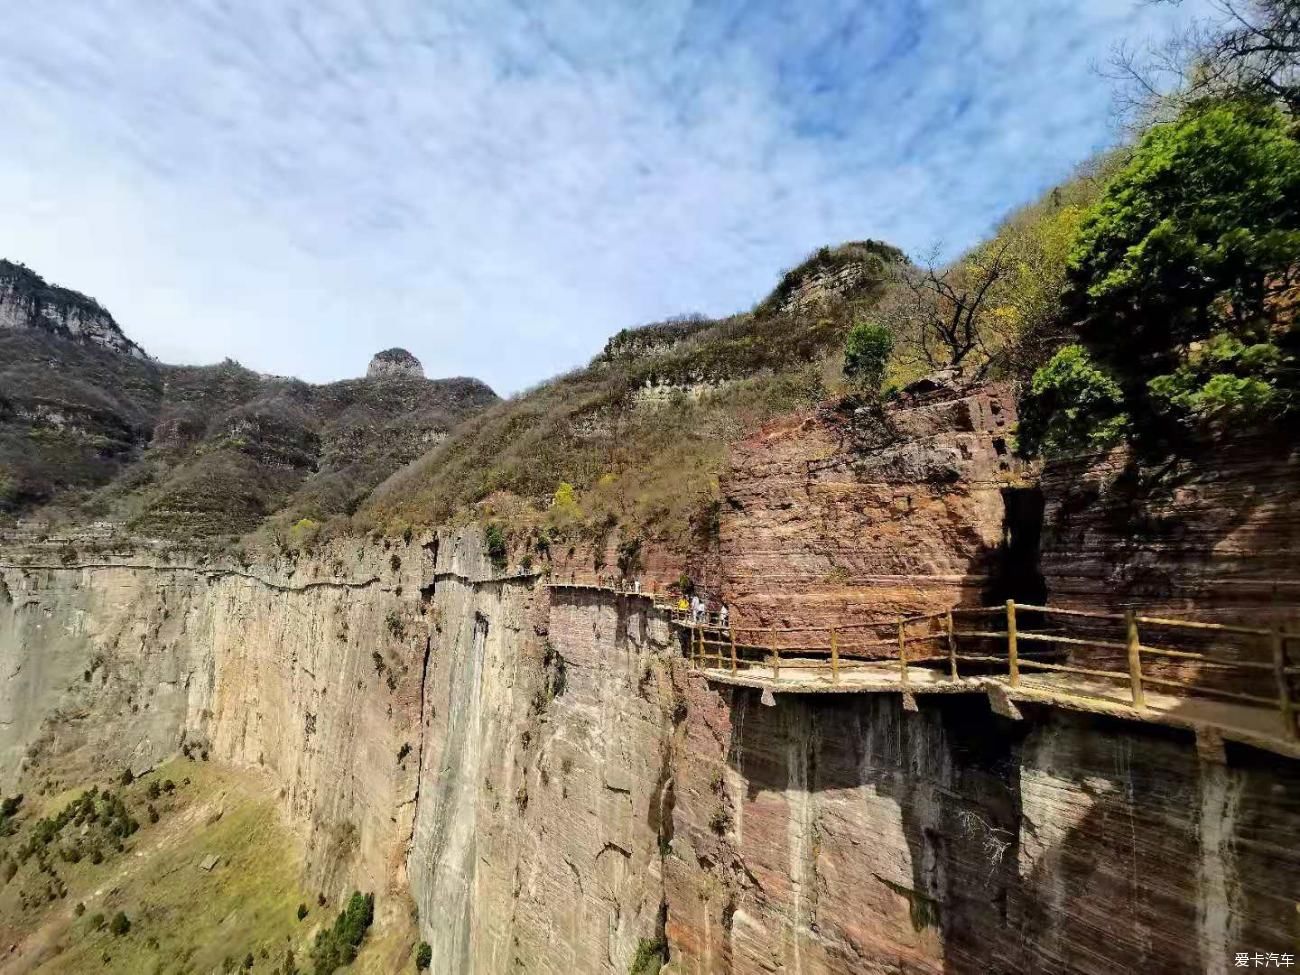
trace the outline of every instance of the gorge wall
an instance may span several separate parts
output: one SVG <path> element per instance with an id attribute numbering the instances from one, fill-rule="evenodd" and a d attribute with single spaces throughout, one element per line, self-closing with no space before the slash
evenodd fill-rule
<path id="1" fill-rule="evenodd" d="M 419 566 L 400 569 L 382 546 L 362 544 L 307 564 L 225 565 L 164 558 L 148 548 L 129 556 L 78 555 L 43 547 L 7 553 L 0 569 L 0 776 L 7 785 L 19 776 L 77 784 L 90 772 L 149 767 L 187 744 L 218 761 L 267 767 L 281 784 L 285 814 L 304 840 L 316 882 L 333 891 L 351 880 L 384 890 L 402 862 L 417 780 L 416 760 L 397 759 L 408 729 L 417 728 L 425 641 L 408 622 L 418 614 L 418 600 L 403 598 L 402 579 L 418 597 Z"/>
<path id="2" fill-rule="evenodd" d="M 661 943 L 674 973 L 1227 971 L 1236 951 L 1290 951 L 1300 886 L 1300 770 L 1279 758 L 1229 744 L 1221 762 L 1202 760 L 1191 734 L 1025 704 L 1022 722 L 996 716 L 982 697 L 923 696 L 912 713 L 894 695 L 785 696 L 765 707 L 754 691 L 710 685 L 687 667 L 678 637 L 647 596 L 548 587 L 535 574 L 497 578 L 473 530 L 419 538 L 336 541 L 309 556 L 243 565 L 140 545 L 114 552 L 9 538 L 0 553 L 0 781 L 78 781 L 81 774 L 147 766 L 189 744 L 220 762 L 267 768 L 281 784 L 283 813 L 305 841 L 312 880 L 334 896 L 354 886 L 377 891 L 380 914 L 414 908 L 436 972 L 623 973 Z M 896 413 L 883 441 L 877 420 L 815 416 L 773 426 L 738 449 L 737 475 L 725 485 L 718 568 L 738 618 L 767 622 L 904 611 L 984 599 L 999 586 L 1044 585 L 1054 599 L 1083 597 L 1060 579 L 1089 577 L 1086 559 L 1070 560 L 1062 524 L 1089 525 L 1085 550 L 1102 564 L 1108 542 L 1101 494 L 1061 523 L 1065 493 L 1046 478 L 1035 510 L 1032 484 L 1004 451 L 1008 398 L 990 389 Z M 1242 541 L 1231 564 L 1170 540 L 1146 564 L 1201 566 L 1201 577 L 1284 574 L 1288 536 L 1273 533 L 1260 566 Z M 1043 570 L 1008 577 L 1028 536 Z M 1274 501 L 1283 495 L 1280 461 L 1269 466 Z M 1208 584 L 1182 608 L 1212 605 Z M 1196 526 L 1198 505 L 1186 504 L 1184 522 Z"/>

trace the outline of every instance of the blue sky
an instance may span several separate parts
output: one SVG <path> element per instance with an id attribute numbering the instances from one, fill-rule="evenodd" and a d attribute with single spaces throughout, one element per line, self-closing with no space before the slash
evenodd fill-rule
<path id="1" fill-rule="evenodd" d="M 0 254 L 100 299 L 144 348 L 168 362 L 213 362 L 230 355 L 252 368 L 322 381 L 360 375 L 374 350 L 400 344 L 421 358 L 429 375 L 475 375 L 509 393 L 587 360 L 617 329 L 683 312 L 722 314 L 750 307 L 800 257 L 821 244 L 876 236 L 917 254 L 937 245 L 950 254 L 984 236 L 1003 214 L 1066 176 L 1078 162 L 1114 140 L 1108 83 L 1092 70 L 1119 40 L 1157 42 L 1201 9 L 1110 0 L 949 0 L 522 3 L 496 0 L 453 5 L 413 0 L 7 0 L 0 38 Z"/>

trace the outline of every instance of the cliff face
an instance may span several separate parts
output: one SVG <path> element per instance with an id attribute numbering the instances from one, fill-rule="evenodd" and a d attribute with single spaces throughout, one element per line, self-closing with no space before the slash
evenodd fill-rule
<path id="1" fill-rule="evenodd" d="M 360 884 L 391 910 L 408 882 L 439 971 L 626 972 L 641 943 L 664 936 L 676 971 L 1009 971 L 1213 970 L 1245 945 L 1286 945 L 1300 873 L 1300 815 L 1285 797 L 1300 786 L 1294 769 L 1232 749 L 1226 765 L 1201 763 L 1191 736 L 1030 707 L 1021 723 L 995 717 L 984 701 L 923 698 L 919 713 L 905 713 L 895 697 L 784 698 L 765 708 L 751 691 L 711 687 L 686 669 L 665 621 L 639 596 L 539 590 L 526 580 L 490 581 L 475 539 L 448 536 L 422 547 L 363 546 L 338 575 L 340 551 L 307 565 L 242 568 L 146 563 L 6 566 L 0 645 L 6 678 L 0 725 L 5 781 L 30 751 L 28 775 L 74 778 L 78 769 L 147 765 L 187 740 L 219 761 L 266 768 L 281 784 L 284 814 L 307 838 L 311 879 L 332 892 Z"/>
<path id="2" fill-rule="evenodd" d="M 668 860 L 669 933 L 681 971 L 926 972 L 1001 972 L 1226 971 L 1235 952 L 1250 944 L 1286 945 L 1291 941 L 1291 900 L 1300 889 L 1300 815 L 1280 796 L 1296 787 L 1296 772 L 1243 752 L 1226 766 L 1199 764 L 1193 742 L 1134 725 L 1112 724 L 1058 712 L 1034 713 L 1014 724 L 991 714 L 983 701 L 929 698 L 915 715 L 903 712 L 896 697 L 778 698 L 776 707 L 762 707 L 753 691 L 721 696 L 699 684 L 691 686 L 688 758 L 678 766 L 675 855 Z"/>
<path id="3" fill-rule="evenodd" d="M 146 358 L 142 349 L 126 337 L 111 315 L 93 299 L 75 291 L 47 284 L 41 277 L 22 265 L 0 259 L 0 329 L 40 331 L 112 352 L 142 359 Z"/>
<path id="4" fill-rule="evenodd" d="M 412 892 L 420 909 L 422 930 L 434 949 L 433 971 L 523 971 L 626 972 L 641 940 L 652 940 L 660 924 L 662 895 L 659 882 L 661 846 L 671 810 L 671 773 L 667 749 L 673 728 L 668 627 L 643 598 L 558 597 L 548 605 L 545 592 L 520 582 L 472 582 L 487 575 L 475 546 L 460 538 L 442 544 L 433 600 L 435 627 L 427 674 L 420 801 L 409 859 Z"/>
<path id="5" fill-rule="evenodd" d="M 1016 419 L 1011 391 L 991 386 L 929 402 L 914 402 L 883 412 L 840 413 L 826 410 L 776 423 L 734 449 L 721 520 L 719 572 L 722 595 L 745 624 L 794 626 L 895 619 L 899 616 L 1010 596 L 1009 587 L 1033 587 L 1034 536 L 1027 560 L 1009 557 L 1008 512 L 1025 494 L 1020 466 L 1010 455 L 1007 439 Z M 1029 579 L 1010 578 L 1009 566 L 1015 562 Z"/>
<path id="6" fill-rule="evenodd" d="M 1047 503 L 1042 550 L 1043 569 L 1052 591 L 1062 603 L 1090 602 L 1113 605 L 1130 600 L 1149 608 L 1194 613 L 1210 605 L 1259 623 L 1293 621 L 1300 587 L 1300 511 L 1295 502 L 1296 485 L 1300 482 L 1300 451 L 1284 441 L 1226 440 L 1205 456 L 1139 468 L 1124 451 L 1047 464 L 1041 482 Z"/>
<path id="7" fill-rule="evenodd" d="M 313 879 L 332 890 L 350 880 L 383 890 L 395 879 L 409 832 L 417 774 L 415 758 L 400 752 L 417 720 L 425 643 L 417 602 L 397 595 L 403 580 L 418 594 L 419 565 L 396 569 L 381 545 L 362 545 L 302 567 L 166 564 L 147 552 L 129 558 L 80 559 L 64 564 L 38 549 L 0 566 L 0 776 L 12 783 L 21 767 L 30 781 L 77 784 L 92 772 L 148 767 L 189 743 L 213 760 L 266 767 L 281 785 L 285 814 L 306 838 Z"/>
<path id="8" fill-rule="evenodd" d="M 662 943 L 674 973 L 1227 971 L 1235 951 L 1288 951 L 1300 885 L 1300 771 L 1274 757 L 1229 745 L 1221 761 L 1203 761 L 1190 734 L 1025 704 L 1021 722 L 995 716 L 984 699 L 923 696 L 912 713 L 893 695 L 780 696 L 764 707 L 755 691 L 710 685 L 688 668 L 669 622 L 642 596 L 544 587 L 535 577 L 496 578 L 473 532 L 394 542 L 352 539 L 296 561 L 204 563 L 143 548 L 115 556 L 78 555 L 59 545 L 6 545 L 0 572 L 0 779 L 74 784 L 82 771 L 146 765 L 190 742 L 217 761 L 266 769 L 281 784 L 284 815 L 307 839 L 311 880 L 335 894 L 353 885 L 380 893 L 380 912 L 399 910 L 409 889 L 437 971 L 621 973 Z M 735 475 L 724 487 L 718 586 L 741 618 L 786 623 L 875 618 L 1046 585 L 1052 599 L 1101 598 L 1110 494 L 1066 501 L 1085 478 L 1045 479 L 1039 496 L 1004 451 L 1009 405 L 1003 391 L 989 389 L 938 402 L 914 402 L 884 419 L 820 414 L 773 426 L 739 448 Z M 1193 530 L 1132 562 L 1200 573 L 1201 584 L 1179 596 L 1193 609 L 1213 602 L 1218 579 L 1282 579 L 1289 536 L 1261 527 L 1284 517 L 1286 461 L 1270 462 L 1267 496 L 1223 543 Z M 1209 480 L 1178 501 L 1185 524 L 1201 524 L 1231 496 L 1230 482 Z"/>

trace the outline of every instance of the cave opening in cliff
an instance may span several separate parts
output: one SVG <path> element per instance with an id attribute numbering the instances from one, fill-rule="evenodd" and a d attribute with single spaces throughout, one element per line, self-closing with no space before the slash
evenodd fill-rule
<path id="1" fill-rule="evenodd" d="M 1038 486 L 1028 487 L 1005 487 L 1001 489 L 1003 508 L 1003 524 L 1002 539 L 994 555 L 986 588 L 981 596 L 986 605 L 1010 600 L 1042 605 L 1047 600 L 1047 588 L 1040 564 L 1040 551 L 1045 505 L 1043 492 Z"/>

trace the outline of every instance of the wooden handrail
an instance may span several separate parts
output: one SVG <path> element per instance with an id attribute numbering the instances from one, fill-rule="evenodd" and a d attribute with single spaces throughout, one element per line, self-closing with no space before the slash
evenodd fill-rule
<path id="1" fill-rule="evenodd" d="M 1058 608 L 1009 600 L 997 607 L 960 607 L 888 621 L 793 627 L 722 626 L 685 624 L 690 636 L 690 660 L 698 667 L 730 668 L 732 673 L 767 664 L 774 680 L 781 680 L 781 670 L 830 672 L 830 683 L 842 685 L 845 671 L 887 673 L 892 665 L 901 691 L 908 692 L 913 682 L 909 667 L 925 664 L 945 665 L 942 680 L 960 682 L 959 663 L 1004 664 L 1009 687 L 1019 688 L 1023 669 L 1116 680 L 1128 680 L 1132 707 L 1141 712 L 1146 706 L 1145 685 L 1169 688 L 1186 695 L 1208 695 L 1279 711 L 1290 739 L 1300 740 L 1296 703 L 1291 696 L 1291 679 L 1300 675 L 1300 666 L 1287 660 L 1287 640 L 1300 639 L 1300 633 L 1258 627 L 1140 615 L 1136 610 L 1114 613 Z M 1268 637 L 1271 653 L 1268 661 L 1216 659 L 1212 653 L 1142 643 L 1138 624 L 1167 628 Z M 1188 663 L 1198 670 L 1272 677 L 1277 692 L 1272 697 L 1200 683 L 1190 678 L 1151 675 L 1143 667 L 1143 657 Z M 1018 611 L 1123 623 L 1123 641 L 1023 630 L 1018 623 Z M 1021 656 L 1022 643 L 1123 652 L 1126 666 L 1112 671 Z M 1005 614 L 1006 629 L 957 629 L 956 616 Z M 1006 640 L 1006 655 L 960 652 L 960 640 Z M 778 638 L 784 634 L 826 634 L 829 642 L 806 646 Z M 894 638 L 844 639 L 845 631 L 884 630 L 892 626 Z M 938 628 L 909 634 L 907 626 L 941 620 Z M 938 643 L 934 653 L 912 651 L 908 644 Z"/>

